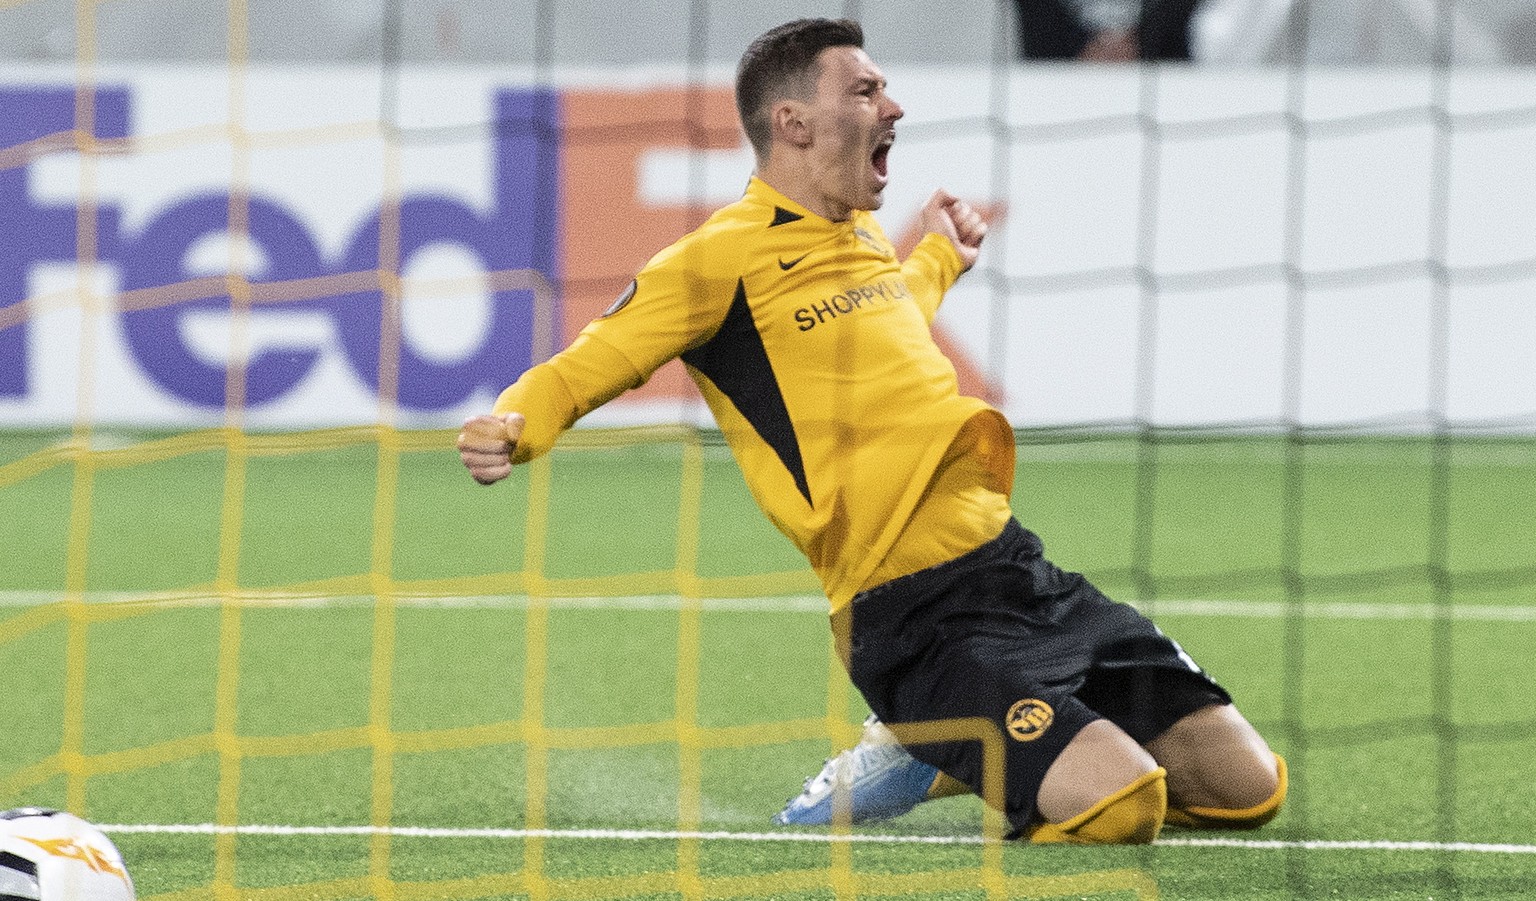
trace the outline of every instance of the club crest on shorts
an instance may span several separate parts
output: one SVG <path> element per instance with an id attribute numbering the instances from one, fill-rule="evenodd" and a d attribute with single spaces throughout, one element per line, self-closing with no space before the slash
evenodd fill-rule
<path id="1" fill-rule="evenodd" d="M 1048 730 L 1054 719 L 1054 710 L 1050 705 L 1040 699 L 1026 698 L 1015 702 L 1010 708 L 1005 718 L 1006 727 L 1010 736 L 1017 741 L 1026 742 L 1038 738 Z"/>

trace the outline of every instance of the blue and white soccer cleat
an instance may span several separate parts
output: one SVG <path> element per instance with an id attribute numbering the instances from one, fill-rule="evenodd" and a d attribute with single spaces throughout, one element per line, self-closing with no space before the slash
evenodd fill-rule
<path id="1" fill-rule="evenodd" d="M 832 823 L 835 805 L 849 805 L 851 823 L 871 822 L 901 816 L 925 800 L 938 775 L 937 769 L 914 758 L 897 742 L 894 735 L 872 714 L 865 722 L 863 735 L 858 745 L 827 761 L 819 774 L 806 780 L 802 792 L 790 800 L 772 820 L 779 825 L 827 825 Z"/>

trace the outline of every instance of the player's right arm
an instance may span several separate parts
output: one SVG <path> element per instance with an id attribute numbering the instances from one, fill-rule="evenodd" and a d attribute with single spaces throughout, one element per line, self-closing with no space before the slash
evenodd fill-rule
<path id="1" fill-rule="evenodd" d="M 515 464 L 526 462 L 547 452 L 562 433 L 583 416 L 626 391 L 644 383 L 659 366 L 712 336 L 723 320 L 733 294 L 734 281 L 727 290 L 724 278 L 711 275 L 725 270 L 710 261 L 705 251 L 687 240 L 658 255 L 637 276 L 630 296 L 584 328 L 571 345 L 548 361 L 531 368 L 500 395 L 490 415 L 470 417 L 457 441 L 462 460 L 476 480 L 487 485 L 504 478 Z"/>

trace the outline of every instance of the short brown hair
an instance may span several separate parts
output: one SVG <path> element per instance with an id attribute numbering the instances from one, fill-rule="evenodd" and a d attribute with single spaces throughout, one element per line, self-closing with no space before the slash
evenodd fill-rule
<path id="1" fill-rule="evenodd" d="M 743 128 L 758 157 L 766 160 L 770 145 L 772 128 L 767 109 L 770 103 L 786 96 L 803 97 L 814 90 L 815 81 L 819 74 L 817 59 L 821 52 L 830 47 L 844 46 L 863 47 L 862 27 L 854 20 L 813 18 L 793 21 L 777 27 L 758 37 L 744 52 L 738 65 L 735 90 L 737 107 Z"/>

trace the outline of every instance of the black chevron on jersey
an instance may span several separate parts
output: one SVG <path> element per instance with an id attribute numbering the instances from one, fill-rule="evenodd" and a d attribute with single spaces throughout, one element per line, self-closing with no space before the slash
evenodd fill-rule
<path id="1" fill-rule="evenodd" d="M 798 221 L 804 218 L 802 215 L 792 212 L 781 207 L 776 206 L 774 212 L 774 216 L 769 226 L 770 228 Z"/>
<path id="2" fill-rule="evenodd" d="M 794 425 L 790 418 L 780 387 L 749 307 L 743 282 L 738 280 L 735 296 L 722 324 L 714 336 L 698 347 L 682 354 L 683 361 L 708 378 L 732 403 L 757 433 L 774 451 L 789 472 L 807 504 L 812 504 L 806 473 Z"/>

